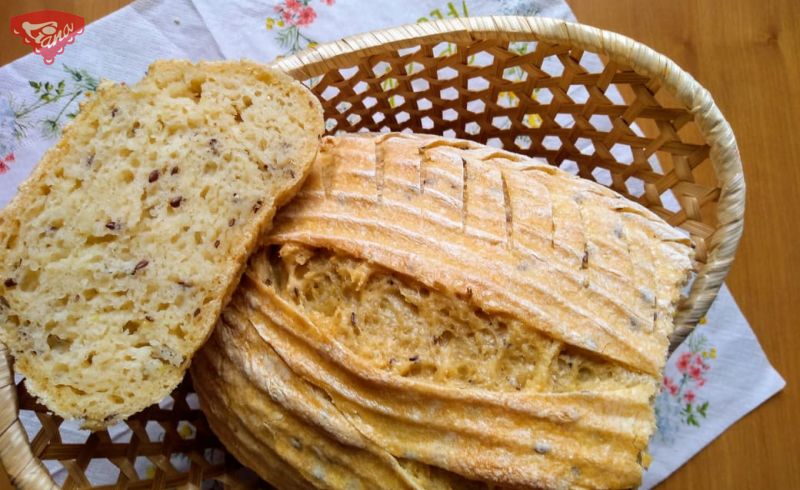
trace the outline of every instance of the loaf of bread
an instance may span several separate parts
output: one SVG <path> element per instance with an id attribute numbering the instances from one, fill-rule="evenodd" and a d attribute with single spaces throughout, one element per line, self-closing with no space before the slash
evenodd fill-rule
<path id="1" fill-rule="evenodd" d="M 296 198 L 281 210 L 263 248 L 251 257 L 246 273 L 209 342 L 199 352 L 192 367 L 195 386 L 212 428 L 235 456 L 279 488 L 498 488 L 630 488 L 640 483 L 645 449 L 654 428 L 652 402 L 666 357 L 676 304 L 693 263 L 691 241 L 646 209 L 608 189 L 535 160 L 473 143 L 422 135 L 384 134 L 325 138 L 311 175 Z"/>
<path id="2" fill-rule="evenodd" d="M 268 227 L 277 207 L 292 197 L 304 180 L 317 151 L 323 127 L 320 103 L 301 85 L 282 73 L 245 61 L 206 62 L 164 61 L 153 64 L 144 78 L 133 86 L 103 82 L 96 94 L 84 102 L 76 119 L 66 128 L 60 141 L 47 153 L 11 203 L 0 214 L 0 339 L 13 350 L 16 371 L 24 375 L 28 390 L 59 416 L 83 420 L 84 426 L 95 430 L 113 423 L 163 398 L 180 382 L 192 356 L 209 335 L 261 233 Z"/>

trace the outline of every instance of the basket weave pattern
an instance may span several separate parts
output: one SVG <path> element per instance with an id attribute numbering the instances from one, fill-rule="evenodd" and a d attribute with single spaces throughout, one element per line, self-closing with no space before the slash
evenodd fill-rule
<path id="1" fill-rule="evenodd" d="M 549 163 L 605 184 L 689 233 L 696 244 L 697 273 L 688 296 L 679 307 L 673 344 L 683 339 L 709 308 L 730 266 L 742 230 L 744 207 L 744 179 L 733 133 L 706 90 L 667 58 L 625 37 L 589 27 L 550 19 L 517 17 L 488 17 L 448 20 L 396 28 L 355 36 L 277 61 L 274 65 L 307 84 L 323 103 L 329 133 L 340 131 L 415 131 L 469 139 L 546 159 Z M 35 411 L 43 426 L 29 446 L 17 417 L 16 388 L 9 370 L 0 365 L 0 431 L 0 457 L 12 479 L 25 488 L 43 488 L 52 482 L 37 457 L 60 460 L 69 473 L 66 487 L 87 486 L 84 471 L 90 458 L 107 458 L 121 469 L 118 485 L 133 488 L 161 488 L 185 483 L 196 489 L 203 478 L 215 478 L 227 486 L 236 483 L 228 467 L 208 463 L 203 452 L 217 444 L 200 413 L 184 403 L 190 386 L 185 383 L 173 395 L 176 407 L 168 413 L 154 406 L 127 422 L 134 433 L 130 444 L 111 444 L 107 433 L 99 432 L 82 445 L 61 444 L 58 434 L 59 419 L 45 411 L 20 389 L 19 407 Z M 147 456 L 157 467 L 155 478 L 139 481 L 131 464 L 138 455 Z M 174 451 L 188 454 L 192 465 L 188 473 L 178 474 L 168 461 Z M 149 421 L 158 421 L 168 434 L 162 442 L 149 441 L 142 427 Z M 195 439 L 185 442 L 176 432 L 178 420 L 190 420 L 198 430 Z"/>

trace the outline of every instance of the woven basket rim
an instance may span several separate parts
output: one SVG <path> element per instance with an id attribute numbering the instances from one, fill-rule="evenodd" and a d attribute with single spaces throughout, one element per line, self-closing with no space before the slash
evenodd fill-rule
<path id="1" fill-rule="evenodd" d="M 745 202 L 745 184 L 741 159 L 733 131 L 708 91 L 687 72 L 666 56 L 641 43 L 621 34 L 578 23 L 553 18 L 533 16 L 485 16 L 438 20 L 377 30 L 345 37 L 340 40 L 321 44 L 275 61 L 270 65 L 297 78 L 308 79 L 332 70 L 356 65 L 363 57 L 437 41 L 470 42 L 483 40 L 522 41 L 540 41 L 572 45 L 581 49 L 607 56 L 609 60 L 628 66 L 638 74 L 657 79 L 692 115 L 703 138 L 710 148 L 709 157 L 720 187 L 720 195 L 716 212 L 718 227 L 707 241 L 711 244 L 706 262 L 697 271 L 687 298 L 681 303 L 675 317 L 676 328 L 671 337 L 673 349 L 685 339 L 709 309 L 731 266 L 743 230 Z"/>
<path id="2" fill-rule="evenodd" d="M 512 41 L 533 40 L 566 44 L 607 56 L 611 60 L 628 66 L 639 74 L 658 79 L 691 113 L 710 149 L 710 157 L 721 191 L 716 213 L 719 224 L 712 236 L 707 262 L 698 270 L 688 297 L 682 304 L 676 316 L 676 331 L 673 335 L 673 345 L 684 339 L 709 308 L 730 268 L 743 229 L 745 186 L 741 160 L 733 132 L 708 91 L 673 61 L 649 47 L 620 34 L 577 23 L 543 17 L 489 16 L 439 20 L 384 29 L 351 36 L 315 47 L 275 61 L 271 65 L 298 78 L 308 79 L 330 70 L 355 65 L 361 57 L 416 45 L 421 42 L 495 40 Z M 26 488 L 57 488 L 41 461 L 33 455 L 27 435 L 19 417 L 19 408 L 10 355 L 6 347 L 0 343 L 0 472 L 5 468 L 13 484 Z"/>

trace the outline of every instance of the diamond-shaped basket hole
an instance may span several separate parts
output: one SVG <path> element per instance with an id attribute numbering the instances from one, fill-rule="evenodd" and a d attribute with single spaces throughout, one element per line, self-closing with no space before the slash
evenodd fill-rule
<path id="1" fill-rule="evenodd" d="M 444 100 L 457 100 L 459 97 L 459 93 L 454 87 L 448 87 L 440 90 L 440 98 Z"/>
<path id="2" fill-rule="evenodd" d="M 595 148 L 593 143 L 591 139 L 581 137 L 576 140 L 575 145 L 579 152 L 584 155 L 593 155 L 595 152 Z"/>
<path id="3" fill-rule="evenodd" d="M 362 80 L 353 86 L 353 90 L 355 94 L 360 94 L 368 90 L 369 89 L 369 85 L 365 82 Z"/>
<path id="4" fill-rule="evenodd" d="M 376 105 L 378 100 L 374 97 L 370 96 L 362 99 L 362 104 L 363 104 L 365 108 L 370 108 Z"/>
<path id="5" fill-rule="evenodd" d="M 339 72 L 344 79 L 347 80 L 351 78 L 356 74 L 359 72 L 359 68 L 356 66 L 352 67 L 344 68 L 339 69 Z"/>
<path id="6" fill-rule="evenodd" d="M 437 80 L 450 80 L 456 78 L 458 75 L 458 71 L 449 66 L 445 66 L 437 70 Z"/>
<path id="7" fill-rule="evenodd" d="M 590 124 L 598 131 L 605 132 L 610 132 L 613 128 L 612 122 L 609 116 L 606 115 L 594 114 L 589 119 Z"/>
<path id="8" fill-rule="evenodd" d="M 498 148 L 503 148 L 503 144 L 501 140 L 496 137 L 492 137 L 494 138 L 489 138 L 486 143 L 489 147 L 490 146 Z"/>
<path id="9" fill-rule="evenodd" d="M 63 485 L 69 473 L 65 469 L 61 462 L 57 460 L 42 460 L 43 463 L 48 472 L 59 487 Z"/>
<path id="10" fill-rule="evenodd" d="M 611 172 L 607 169 L 600 167 L 595 167 L 591 173 L 595 181 L 606 186 L 610 186 L 612 182 Z"/>
<path id="11" fill-rule="evenodd" d="M 346 119 L 348 123 L 352 126 L 356 125 L 362 121 L 362 117 L 360 115 L 356 114 L 349 114 Z"/>
<path id="12" fill-rule="evenodd" d="M 395 95 L 391 96 L 390 100 L 390 104 L 392 108 L 396 108 L 401 106 L 405 104 L 405 97 L 402 97 L 404 96 L 397 94 L 399 95 Z"/>
<path id="13" fill-rule="evenodd" d="M 180 437 L 185 440 L 194 439 L 196 436 L 197 431 L 195 426 L 191 422 L 184 420 L 180 420 L 177 426 L 177 432 Z"/>
<path id="14" fill-rule="evenodd" d="M 407 127 L 400 130 L 400 133 L 405 134 L 413 134 L 413 130 L 410 128 Z"/>
<path id="15" fill-rule="evenodd" d="M 417 45 L 418 46 L 414 46 L 403 48 L 397 49 L 397 53 L 400 57 L 404 57 L 412 54 L 418 52 L 421 48 L 421 46 Z"/>
<path id="16" fill-rule="evenodd" d="M 625 182 L 625 186 L 628 192 L 632 196 L 636 197 L 640 197 L 645 193 L 644 185 L 644 181 L 636 177 L 629 177 Z"/>
<path id="17" fill-rule="evenodd" d="M 527 72 L 519 66 L 511 66 L 513 67 L 508 67 L 503 70 L 503 74 L 502 78 L 515 83 L 520 82 L 527 80 L 528 76 Z"/>
<path id="18" fill-rule="evenodd" d="M 508 116 L 496 116 L 492 118 L 492 124 L 495 128 L 503 130 L 507 129 L 511 127 L 511 121 Z"/>
<path id="19" fill-rule="evenodd" d="M 337 96 L 340 92 L 339 88 L 332 86 L 327 86 L 322 92 L 319 96 L 324 100 L 330 100 Z"/>
<path id="20" fill-rule="evenodd" d="M 222 450 L 215 448 L 207 448 L 204 452 L 203 457 L 209 464 L 213 465 L 217 465 L 223 463 L 225 459 L 225 454 Z"/>
<path id="21" fill-rule="evenodd" d="M 153 478 L 157 469 L 153 462 L 147 458 L 143 456 L 137 456 L 134 461 L 134 468 L 136 472 L 140 479 L 145 479 L 145 480 Z"/>
<path id="22" fill-rule="evenodd" d="M 417 106 L 418 109 L 422 111 L 431 109 L 433 106 L 432 102 L 429 99 L 425 98 L 421 98 L 416 100 Z"/>
<path id="23" fill-rule="evenodd" d="M 132 437 L 133 433 L 129 426 L 128 426 L 126 422 L 120 422 L 109 427 L 108 427 L 107 431 L 112 441 L 116 443 L 129 443 Z"/>
<path id="24" fill-rule="evenodd" d="M 598 55 L 594 53 L 586 51 L 588 52 L 584 52 L 579 64 L 584 68 L 590 73 L 599 73 L 603 71 L 605 65 Z"/>
<path id="25" fill-rule="evenodd" d="M 485 90 L 489 88 L 490 84 L 488 80 L 481 76 L 473 77 L 468 79 L 467 83 L 467 87 L 469 91 L 473 92 L 477 92 Z"/>
<path id="26" fill-rule="evenodd" d="M 625 105 L 625 102 L 620 91 L 619 87 L 615 84 L 609 84 L 604 93 L 607 98 L 615 105 Z"/>
<path id="27" fill-rule="evenodd" d="M 481 129 L 480 125 L 473 121 L 468 123 L 467 123 L 464 128 L 465 132 L 468 134 L 472 135 L 476 135 L 480 133 Z"/>
<path id="28" fill-rule="evenodd" d="M 662 175 L 665 173 L 662 163 L 657 154 L 651 154 L 647 159 L 649 165 L 653 170 L 655 172 Z"/>
<path id="29" fill-rule="evenodd" d="M 411 75 L 419 72 L 423 70 L 424 69 L 424 65 L 418 62 L 412 62 L 410 63 L 409 63 L 404 66 L 405 72 L 407 75 Z"/>
<path id="30" fill-rule="evenodd" d="M 415 92 L 422 92 L 427 91 L 430 87 L 430 83 L 425 79 L 420 78 L 418 79 L 412 79 L 411 84 L 412 90 Z"/>
<path id="31" fill-rule="evenodd" d="M 90 431 L 80 428 L 80 423 L 75 420 L 66 420 L 61 423 L 59 427 L 59 433 L 63 443 L 72 444 L 84 444 L 91 434 Z"/>
<path id="32" fill-rule="evenodd" d="M 519 135 L 515 137 L 514 143 L 517 148 L 521 150 L 528 150 L 532 146 L 532 142 L 530 137 L 526 135 Z"/>
<path id="33" fill-rule="evenodd" d="M 370 131 L 371 130 L 366 127 L 361 127 L 355 132 L 360 133 L 369 133 Z"/>
<path id="34" fill-rule="evenodd" d="M 442 112 L 442 118 L 446 121 L 454 121 L 458 119 L 458 112 L 451 108 L 449 108 L 443 111 Z"/>
<path id="35" fill-rule="evenodd" d="M 575 103 L 579 104 L 583 104 L 587 102 L 589 98 L 589 94 L 586 88 L 582 85 L 572 85 L 568 91 L 568 95 Z"/>
<path id="36" fill-rule="evenodd" d="M 352 107 L 351 103 L 346 101 L 342 101 L 336 105 L 336 109 L 339 113 L 343 113 L 347 111 Z"/>
<path id="37" fill-rule="evenodd" d="M 398 124 L 403 124 L 410 120 L 410 116 L 408 112 L 406 111 L 401 111 L 395 115 L 395 118 Z"/>
<path id="38" fill-rule="evenodd" d="M 84 472 L 92 486 L 111 485 L 116 482 L 120 472 L 119 468 L 107 459 L 103 458 L 101 459 L 92 459 Z"/>
<path id="39" fill-rule="evenodd" d="M 541 104 L 549 104 L 553 100 L 553 96 L 551 91 L 546 88 L 538 88 L 534 90 L 533 97 L 536 100 Z"/>
<path id="40" fill-rule="evenodd" d="M 433 46 L 432 52 L 434 57 L 443 57 L 450 56 L 458 52 L 458 46 L 454 43 L 443 41 Z"/>
<path id="41" fill-rule="evenodd" d="M 447 129 L 441 134 L 446 138 L 455 138 L 456 136 L 456 132 L 452 129 Z"/>
<path id="42" fill-rule="evenodd" d="M 151 442 L 158 442 L 163 441 L 166 432 L 164 428 L 157 422 L 151 420 L 146 423 L 145 429 L 148 437 Z"/>
<path id="43" fill-rule="evenodd" d="M 559 59 L 556 55 L 550 55 L 552 56 L 545 57 L 542 63 L 541 69 L 546 73 L 554 77 L 558 77 L 562 75 L 564 70 L 563 65 Z"/>
<path id="44" fill-rule="evenodd" d="M 191 460 L 186 454 L 182 453 L 172 453 L 169 460 L 171 465 L 180 473 L 184 473 L 188 472 L 191 467 Z"/>
<path id="45" fill-rule="evenodd" d="M 619 143 L 615 143 L 610 149 L 611 154 L 612 154 L 617 162 L 624 164 L 629 164 L 633 162 L 633 154 L 630 146 L 625 144 Z"/>
<path id="46" fill-rule="evenodd" d="M 672 190 L 671 189 L 667 189 L 660 195 L 660 199 L 663 207 L 673 213 L 677 213 L 681 210 L 681 206 Z"/>
<path id="47" fill-rule="evenodd" d="M 540 114 L 530 113 L 528 114 L 524 114 L 522 118 L 522 124 L 527 127 L 532 128 L 537 128 L 541 126 L 542 120 Z"/>
<path id="48" fill-rule="evenodd" d="M 323 77 L 311 77 L 313 78 L 306 79 L 301 82 L 304 85 L 308 88 L 311 89 L 315 87 L 321 82 L 322 78 Z"/>
<path id="49" fill-rule="evenodd" d="M 570 128 L 574 126 L 575 122 L 574 117 L 570 114 L 560 113 L 555 116 L 555 122 L 563 128 Z"/>
<path id="50" fill-rule="evenodd" d="M 434 127 L 434 123 L 432 119 L 427 116 L 423 116 L 420 121 L 422 128 L 428 130 L 428 129 L 432 129 Z"/>
<path id="51" fill-rule="evenodd" d="M 477 114 L 483 113 L 485 110 L 485 101 L 478 99 L 476 100 L 472 100 L 467 103 L 467 111 Z"/>
<path id="52" fill-rule="evenodd" d="M 486 51 L 480 51 L 469 56 L 467 61 L 469 66 L 485 67 L 493 64 L 494 60 L 494 55 Z"/>
<path id="53" fill-rule="evenodd" d="M 327 118 L 325 122 L 325 127 L 326 131 L 330 132 L 334 130 L 337 127 L 338 123 L 335 118 Z"/>
<path id="54" fill-rule="evenodd" d="M 38 434 L 41 429 L 42 425 L 35 412 L 31 410 L 20 410 L 19 414 L 19 418 L 23 423 L 23 424 L 30 441 Z"/>
<path id="55" fill-rule="evenodd" d="M 372 113 L 372 118 L 373 120 L 376 124 L 380 123 L 385 120 L 385 116 L 382 112 Z"/>
<path id="56" fill-rule="evenodd" d="M 384 61 L 381 61 L 372 66 L 372 72 L 375 77 L 380 77 L 391 71 L 392 67 L 389 63 Z"/>
<path id="57" fill-rule="evenodd" d="M 530 53 L 535 51 L 537 46 L 537 42 L 533 41 L 514 41 L 509 43 L 508 48 L 507 48 L 509 52 L 519 56 Z"/>
<path id="58" fill-rule="evenodd" d="M 170 397 L 169 395 L 165 397 L 158 403 L 159 408 L 163 410 L 171 410 L 174 408 L 175 402 L 171 395 Z"/>
<path id="59" fill-rule="evenodd" d="M 519 98 L 514 91 L 503 91 L 498 93 L 497 104 L 501 107 L 507 108 L 511 108 L 518 107 L 520 102 Z"/>
<path id="60" fill-rule="evenodd" d="M 559 166 L 560 169 L 574 175 L 577 175 L 579 171 L 579 168 L 577 164 L 574 160 L 564 159 Z"/>
<path id="61" fill-rule="evenodd" d="M 556 136 L 549 135 L 542 138 L 542 144 L 546 150 L 559 150 L 562 145 L 561 139 Z"/>

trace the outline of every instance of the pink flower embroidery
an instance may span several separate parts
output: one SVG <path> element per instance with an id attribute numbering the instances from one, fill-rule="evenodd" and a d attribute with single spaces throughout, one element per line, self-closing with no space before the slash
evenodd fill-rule
<path id="1" fill-rule="evenodd" d="M 5 173 L 10 170 L 9 166 L 8 164 L 15 161 L 15 156 L 13 152 L 8 154 L 0 160 L 0 175 Z"/>
<path id="2" fill-rule="evenodd" d="M 689 376 L 695 380 L 700 380 L 702 377 L 702 370 L 700 366 L 699 366 L 694 365 L 689 368 L 689 373 L 688 371 Z"/>
<path id="3" fill-rule="evenodd" d="M 285 6 L 287 10 L 294 11 L 299 10 L 301 6 L 300 2 L 297 0 L 286 0 L 285 2 Z"/>
<path id="4" fill-rule="evenodd" d="M 695 399 L 695 395 L 693 391 L 689 390 L 684 394 L 684 398 L 687 403 L 693 403 Z"/>
<path id="5" fill-rule="evenodd" d="M 323 1 L 326 5 L 331 6 L 335 3 L 335 0 L 323 0 Z"/>
<path id="6" fill-rule="evenodd" d="M 680 373 L 686 373 L 688 369 L 692 359 L 692 352 L 683 352 L 676 363 L 676 367 Z"/>
<path id="7" fill-rule="evenodd" d="M 317 15 L 314 9 L 309 6 L 305 6 L 301 11 L 297 23 L 298 26 L 306 26 L 311 24 L 315 20 Z"/>

